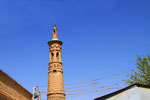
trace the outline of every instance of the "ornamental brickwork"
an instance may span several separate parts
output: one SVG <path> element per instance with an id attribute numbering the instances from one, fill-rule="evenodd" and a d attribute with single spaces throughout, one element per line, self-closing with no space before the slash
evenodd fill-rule
<path id="1" fill-rule="evenodd" d="M 52 40 L 48 42 L 49 48 L 49 64 L 48 68 L 49 66 L 48 77 L 48 89 L 47 100 L 65 100 L 64 86 L 63 73 L 63 68 L 61 58 L 61 47 L 62 43 L 59 39 L 58 41 L 57 33 L 57 29 L 55 26 L 53 29 L 53 35 Z"/>

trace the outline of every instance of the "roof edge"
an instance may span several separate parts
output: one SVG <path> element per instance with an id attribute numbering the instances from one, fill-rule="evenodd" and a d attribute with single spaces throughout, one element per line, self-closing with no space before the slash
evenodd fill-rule
<path id="1" fill-rule="evenodd" d="M 111 97 L 117 94 L 129 89 L 129 88 L 133 88 L 131 87 L 135 86 L 147 88 L 150 88 L 150 86 L 137 83 L 133 83 L 135 84 L 132 84 L 128 86 L 116 91 L 105 95 L 94 99 L 95 100 L 97 100 L 107 98 L 107 96 L 110 96 Z"/>
<path id="2" fill-rule="evenodd" d="M 12 83 L 13 84 L 21 89 L 26 93 L 31 96 L 32 96 L 32 93 L 30 92 L 22 86 L 16 81 L 7 74 L 0 69 L 0 75 L 1 75 L 9 79 L 10 83 L 11 81 Z"/>

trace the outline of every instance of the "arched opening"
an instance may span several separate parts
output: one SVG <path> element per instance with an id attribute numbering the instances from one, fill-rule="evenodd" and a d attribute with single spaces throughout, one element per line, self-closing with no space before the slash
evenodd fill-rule
<path id="1" fill-rule="evenodd" d="M 57 72 L 57 70 L 53 70 L 53 72 Z"/>
<path id="2" fill-rule="evenodd" d="M 54 53 L 51 53 L 51 57 L 54 58 Z"/>
<path id="3" fill-rule="evenodd" d="M 59 57 L 59 53 L 57 51 L 56 56 L 58 59 Z"/>

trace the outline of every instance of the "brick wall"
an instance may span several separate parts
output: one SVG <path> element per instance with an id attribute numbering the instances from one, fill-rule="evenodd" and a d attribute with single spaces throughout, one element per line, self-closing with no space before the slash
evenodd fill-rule
<path id="1" fill-rule="evenodd" d="M 0 99 L 5 100 L 31 100 L 32 98 L 32 94 L 25 89 L 19 84 L 6 74 L 0 70 Z"/>

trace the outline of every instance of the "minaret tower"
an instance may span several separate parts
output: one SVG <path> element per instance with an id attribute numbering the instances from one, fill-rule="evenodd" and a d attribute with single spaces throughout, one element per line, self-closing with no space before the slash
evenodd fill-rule
<path id="1" fill-rule="evenodd" d="M 49 64 L 48 68 L 49 66 L 48 77 L 48 89 L 47 100 L 65 100 L 64 86 L 63 75 L 63 68 L 61 58 L 61 48 L 62 42 L 58 39 L 57 34 L 57 29 L 55 23 L 54 26 L 52 30 L 53 33 L 52 40 L 51 39 L 48 43 L 49 47 Z"/>

